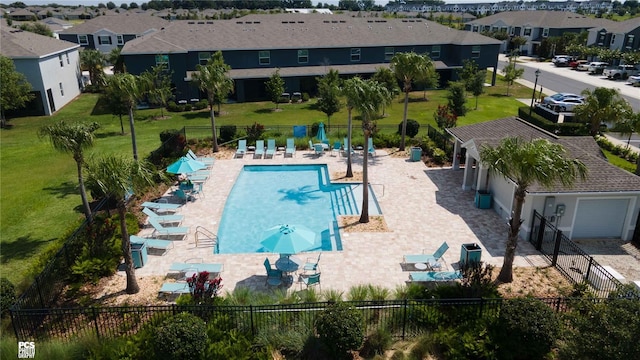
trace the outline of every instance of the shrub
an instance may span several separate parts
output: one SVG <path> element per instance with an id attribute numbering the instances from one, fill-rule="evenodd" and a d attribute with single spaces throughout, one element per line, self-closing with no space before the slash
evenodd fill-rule
<path id="1" fill-rule="evenodd" d="M 378 148 L 391 148 L 398 147 L 400 143 L 400 135 L 396 133 L 389 133 L 379 132 L 373 140 L 374 142 L 374 146 Z"/>
<path id="2" fill-rule="evenodd" d="M 17 298 L 16 295 L 16 291 L 15 287 L 5 276 L 0 279 L 0 317 L 3 317 L 9 313 L 9 309 L 15 302 Z"/>
<path id="3" fill-rule="evenodd" d="M 465 105 L 466 102 L 465 87 L 464 83 L 460 82 L 450 82 L 448 90 L 449 94 L 447 95 L 448 101 L 449 106 L 453 112 L 457 116 L 464 116 L 467 112 Z"/>
<path id="4" fill-rule="evenodd" d="M 184 112 L 185 110 L 185 105 L 179 104 L 173 102 L 169 102 L 167 106 L 167 110 L 170 112 Z"/>
<path id="5" fill-rule="evenodd" d="M 252 125 L 246 127 L 247 142 L 251 144 L 256 142 L 256 140 L 261 139 L 265 131 L 264 125 L 260 124 L 256 122 Z"/>
<path id="6" fill-rule="evenodd" d="M 435 334 L 435 341 L 446 359 L 455 360 L 482 359 L 504 359 L 495 355 L 495 346 L 489 334 L 486 330 L 485 321 L 480 320 L 471 326 L 451 327 L 440 330 Z M 531 358 L 536 360 L 541 358 Z"/>
<path id="7" fill-rule="evenodd" d="M 432 156 L 433 161 L 439 165 L 444 164 L 447 158 L 445 151 L 439 148 L 435 148 L 433 151 Z"/>
<path id="8" fill-rule="evenodd" d="M 462 267 L 463 277 L 461 284 L 463 293 L 463 297 L 470 298 L 477 298 L 481 297 L 488 298 L 496 298 L 500 297 L 499 293 L 497 290 L 497 285 L 492 278 L 492 274 L 494 266 L 481 262 L 471 262 Z"/>
<path id="9" fill-rule="evenodd" d="M 199 359 L 203 358 L 206 342 L 207 344 L 207 328 L 203 320 L 189 313 L 181 313 L 166 319 L 156 330 L 154 340 L 156 353 L 160 359 L 174 359 L 178 360 L 185 359 Z"/>
<path id="10" fill-rule="evenodd" d="M 192 105 L 194 110 L 200 110 L 204 109 L 208 107 L 208 101 L 206 100 L 201 100 L 196 103 Z"/>
<path id="11" fill-rule="evenodd" d="M 224 125 L 220 127 L 220 133 L 219 140 L 221 143 L 225 143 L 234 140 L 236 137 L 237 130 L 237 126 L 233 125 Z"/>
<path id="12" fill-rule="evenodd" d="M 434 118 L 439 129 L 443 129 L 455 127 L 457 123 L 457 116 L 454 112 L 449 105 L 438 105 L 438 109 L 434 113 Z"/>
<path id="13" fill-rule="evenodd" d="M 360 355 L 366 357 L 372 357 L 376 355 L 383 355 L 391 346 L 393 341 L 390 332 L 386 329 L 382 328 L 378 328 L 371 334 L 367 337 L 360 352 Z"/>
<path id="14" fill-rule="evenodd" d="M 361 345 L 364 337 L 363 320 L 361 313 L 341 302 L 330 305 L 317 315 L 314 326 L 321 342 L 335 357 L 341 358 L 346 356 L 350 350 L 357 350 Z"/>
<path id="15" fill-rule="evenodd" d="M 406 134 L 409 138 L 413 138 L 417 135 L 419 131 L 420 125 L 416 120 L 411 119 L 407 119 L 406 130 Z M 398 126 L 398 130 L 397 134 L 401 135 L 402 133 L 402 122 L 400 122 Z"/>

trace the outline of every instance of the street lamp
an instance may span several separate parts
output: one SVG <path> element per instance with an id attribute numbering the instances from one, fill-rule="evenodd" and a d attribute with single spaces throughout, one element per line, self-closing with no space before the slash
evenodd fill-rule
<path id="1" fill-rule="evenodd" d="M 535 81 L 532 96 L 530 108 L 529 113 L 530 117 L 534 103 L 535 95 L 537 87 L 538 78 L 541 72 L 539 69 L 536 69 L 535 74 Z"/>

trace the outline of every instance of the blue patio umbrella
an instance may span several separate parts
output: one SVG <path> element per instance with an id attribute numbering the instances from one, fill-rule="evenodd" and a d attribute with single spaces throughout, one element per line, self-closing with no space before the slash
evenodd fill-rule
<path id="1" fill-rule="evenodd" d="M 316 138 L 321 142 L 328 140 L 326 135 L 323 122 L 320 122 Z"/>
<path id="2" fill-rule="evenodd" d="M 264 231 L 261 244 L 266 250 L 277 253 L 286 254 L 295 254 L 302 251 L 308 250 L 315 246 L 316 233 L 306 227 L 298 225 L 283 225 L 285 224 L 272 227 Z"/>
<path id="3" fill-rule="evenodd" d="M 173 174 L 190 173 L 197 171 L 206 167 L 204 163 L 192 159 L 188 157 L 182 157 L 177 161 L 168 166 L 166 171 Z"/>

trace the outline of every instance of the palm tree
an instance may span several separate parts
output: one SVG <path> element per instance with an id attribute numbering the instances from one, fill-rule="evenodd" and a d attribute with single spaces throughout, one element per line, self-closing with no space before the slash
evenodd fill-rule
<path id="1" fill-rule="evenodd" d="M 605 122 L 616 123 L 624 119 L 627 114 L 632 111 L 630 106 L 626 100 L 620 96 L 619 91 L 614 88 L 597 87 L 592 91 L 588 89 L 583 90 L 581 94 L 585 97 L 585 101 L 583 105 L 575 106 L 574 113 L 579 121 L 589 124 L 591 136 L 597 135 L 600 130 L 600 126 Z"/>
<path id="2" fill-rule="evenodd" d="M 433 65 L 430 59 L 425 55 L 419 55 L 414 52 L 407 53 L 397 53 L 392 57 L 390 67 L 395 74 L 397 79 L 402 82 L 403 86 L 402 90 L 405 94 L 404 103 L 404 108 L 400 147 L 399 150 L 404 152 L 405 148 L 406 124 L 407 118 L 409 94 L 412 89 L 412 82 L 418 80 L 427 78 L 428 73 Z"/>
<path id="3" fill-rule="evenodd" d="M 152 176 L 151 165 L 145 162 L 140 162 L 122 157 L 111 155 L 100 159 L 95 159 L 87 164 L 87 168 L 90 179 L 97 184 L 106 196 L 110 196 L 116 199 L 122 237 L 121 244 L 125 266 L 125 271 L 127 279 L 126 293 L 133 294 L 139 292 L 139 288 L 135 275 L 135 271 L 131 251 L 131 245 L 126 222 L 127 204 L 127 197 L 133 191 L 139 190 L 153 183 Z"/>
<path id="4" fill-rule="evenodd" d="M 118 73 L 120 74 L 115 74 L 109 78 L 108 85 L 114 93 L 120 94 L 129 112 L 129 120 L 132 140 L 133 156 L 136 161 L 138 160 L 138 156 L 135 131 L 134 116 L 134 110 L 139 99 L 144 95 L 145 91 L 143 84 L 139 77 L 128 73 Z"/>
<path id="5" fill-rule="evenodd" d="M 585 180 L 587 170 L 585 165 L 577 159 L 567 159 L 565 150 L 560 144 L 552 143 L 545 139 L 538 139 L 527 142 L 514 137 L 510 137 L 502 140 L 498 147 L 485 146 L 481 149 L 480 154 L 481 161 L 486 165 L 491 173 L 498 174 L 515 182 L 516 186 L 514 193 L 514 203 L 512 211 L 512 217 L 509 221 L 509 229 L 502 269 L 499 274 L 497 280 L 504 283 L 513 282 L 513 274 L 512 267 L 520 229 L 522 222 L 522 210 L 528 188 L 536 182 L 546 188 L 559 184 L 566 186 L 572 186 L 578 177 Z"/>
<path id="6" fill-rule="evenodd" d="M 351 99 L 355 99 L 358 95 L 358 88 L 362 80 L 358 77 L 354 77 L 345 81 L 341 90 L 342 94 L 346 97 L 346 105 L 348 113 L 347 138 L 347 144 L 344 144 L 347 155 L 347 169 L 345 177 L 353 177 L 352 164 L 351 158 L 352 136 L 352 111 L 354 108 L 354 101 Z M 349 148 L 346 148 L 348 144 Z"/>
<path id="7" fill-rule="evenodd" d="M 122 73 L 126 72 L 126 66 L 125 66 L 123 57 L 121 55 L 121 48 L 117 47 L 113 49 L 112 49 L 110 53 L 107 55 L 107 59 L 113 66 L 113 70 L 112 68 L 113 73 Z"/>
<path id="8" fill-rule="evenodd" d="M 92 147 L 95 139 L 94 132 L 101 126 L 95 122 L 90 124 L 78 123 L 72 124 L 68 124 L 63 121 L 59 122 L 41 127 L 38 134 L 42 138 L 47 138 L 55 149 L 61 152 L 71 154 L 76 162 L 77 166 L 78 180 L 81 198 L 86 219 L 90 222 L 92 221 L 92 214 L 87 197 L 82 169 L 84 164 L 84 150 Z"/>
<path id="9" fill-rule="evenodd" d="M 229 77 L 228 73 L 230 66 L 224 63 L 221 52 L 217 51 L 208 61 L 206 65 L 196 65 L 197 73 L 193 73 L 193 80 L 197 83 L 200 90 L 207 93 L 208 103 L 209 103 L 212 132 L 213 146 L 213 152 L 218 152 L 217 137 L 215 127 L 215 118 L 214 107 L 216 100 L 216 94 L 227 94 L 232 91 L 234 84 L 233 80 Z"/>
<path id="10" fill-rule="evenodd" d="M 103 70 L 105 59 L 104 55 L 100 51 L 93 49 L 87 49 L 80 52 L 80 60 L 82 69 L 87 70 L 89 74 L 92 85 L 96 86 L 100 86 L 104 85 L 104 75 Z"/>

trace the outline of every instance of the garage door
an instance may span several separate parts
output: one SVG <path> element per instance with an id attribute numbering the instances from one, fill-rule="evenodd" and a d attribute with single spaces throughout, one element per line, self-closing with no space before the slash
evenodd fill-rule
<path id="1" fill-rule="evenodd" d="M 601 199 L 597 200 L 579 200 L 577 214 L 573 229 L 572 238 L 602 238 L 607 237 L 620 238 L 622 234 L 623 226 L 625 222 L 629 199 Z"/>

